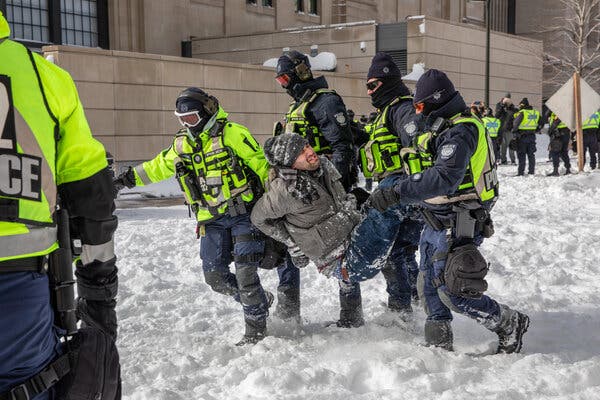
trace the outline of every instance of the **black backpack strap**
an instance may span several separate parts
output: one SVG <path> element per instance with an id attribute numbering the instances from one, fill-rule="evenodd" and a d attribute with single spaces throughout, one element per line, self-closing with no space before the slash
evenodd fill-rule
<path id="1" fill-rule="evenodd" d="M 40 372 L 21 384 L 14 387 L 10 390 L 4 393 L 0 394 L 0 400 L 30 400 L 52 387 L 63 377 L 70 371 L 70 366 L 68 354 L 65 354 L 60 357 L 48 365 Z"/>

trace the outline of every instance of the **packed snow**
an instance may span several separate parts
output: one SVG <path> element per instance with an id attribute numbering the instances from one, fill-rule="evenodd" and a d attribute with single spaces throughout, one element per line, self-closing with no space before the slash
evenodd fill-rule
<path id="1" fill-rule="evenodd" d="M 336 281 L 320 276 L 312 264 L 301 271 L 302 324 L 297 326 L 269 317 L 269 337 L 254 346 L 235 347 L 244 332 L 241 306 L 225 296 L 213 292 L 204 282 L 193 220 L 184 206 L 118 209 L 119 223 L 116 240 L 120 278 L 118 313 L 120 319 L 119 346 L 122 362 L 124 399 L 330 399 L 566 399 L 598 399 L 600 393 L 600 170 L 553 178 L 544 175 L 552 169 L 548 164 L 540 164 L 535 176 L 515 177 L 516 166 L 500 166 L 501 196 L 493 212 L 496 234 L 484 242 L 481 250 L 491 264 L 488 295 L 531 316 L 531 324 L 520 355 L 484 355 L 496 346 L 496 336 L 466 317 L 454 317 L 455 352 L 423 346 L 422 330 L 426 313 L 416 305 L 414 323 L 405 323 L 386 309 L 385 282 L 381 274 L 362 285 L 366 326 L 349 330 L 328 325 L 339 313 Z M 265 289 L 276 292 L 277 276 L 276 271 L 259 271 Z"/>

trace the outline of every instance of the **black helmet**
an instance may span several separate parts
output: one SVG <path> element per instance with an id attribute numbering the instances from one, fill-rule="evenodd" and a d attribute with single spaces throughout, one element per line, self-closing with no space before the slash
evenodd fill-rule
<path id="1" fill-rule="evenodd" d="M 175 114 L 183 126 L 188 128 L 194 132 L 201 132 L 207 129 L 207 124 L 213 116 L 217 114 L 219 107 L 218 100 L 214 97 L 209 95 L 201 89 L 194 87 L 189 87 L 180 93 L 176 100 L 176 107 Z"/>
<path id="2" fill-rule="evenodd" d="M 295 50 L 284 53 L 278 60 L 277 65 L 276 78 L 283 87 L 287 88 L 296 83 L 312 79 L 312 75 L 310 63 L 307 56 Z"/>

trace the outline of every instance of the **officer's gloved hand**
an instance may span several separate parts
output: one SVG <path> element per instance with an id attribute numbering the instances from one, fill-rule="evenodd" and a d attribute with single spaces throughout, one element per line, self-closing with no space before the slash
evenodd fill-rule
<path id="1" fill-rule="evenodd" d="M 291 258 L 294 265 L 298 268 L 303 268 L 307 266 L 309 264 L 310 260 L 299 248 L 298 246 L 288 247 L 288 252 Z"/>
<path id="2" fill-rule="evenodd" d="M 388 208 L 396 204 L 400 201 L 400 197 L 393 187 L 387 187 L 385 188 L 379 188 L 375 189 L 369 198 L 369 204 L 374 208 L 380 212 L 384 212 Z"/>
<path id="3" fill-rule="evenodd" d="M 119 192 L 126 187 L 128 188 L 132 188 L 136 186 L 135 174 L 131 166 L 128 170 L 119 175 L 114 181 L 113 179 L 114 190 L 113 194 L 116 199 Z"/>

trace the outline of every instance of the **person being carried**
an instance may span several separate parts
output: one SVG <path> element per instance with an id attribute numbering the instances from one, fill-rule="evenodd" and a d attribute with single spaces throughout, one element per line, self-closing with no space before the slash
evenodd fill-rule
<path id="1" fill-rule="evenodd" d="M 307 140 L 298 134 L 288 133 L 267 139 L 264 146 L 265 156 L 271 167 L 265 193 L 257 202 L 251 214 L 252 223 L 267 235 L 287 245 L 295 266 L 304 267 L 312 260 L 322 274 L 339 279 L 346 284 L 353 284 L 373 277 L 384 267 L 400 226 L 405 220 L 401 206 L 391 208 L 382 213 L 372 208 L 367 208 L 365 216 L 357 210 L 355 197 L 345 191 L 341 181 L 341 175 L 327 157 L 317 155 Z M 396 218 L 391 218 L 389 214 L 395 214 Z"/>

